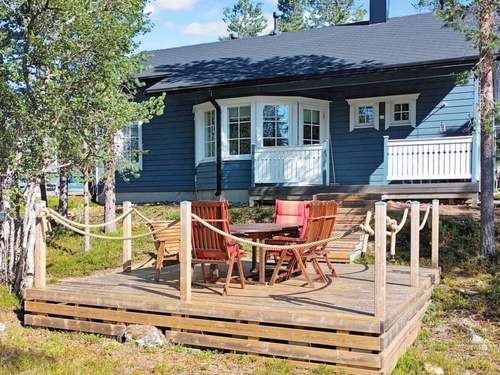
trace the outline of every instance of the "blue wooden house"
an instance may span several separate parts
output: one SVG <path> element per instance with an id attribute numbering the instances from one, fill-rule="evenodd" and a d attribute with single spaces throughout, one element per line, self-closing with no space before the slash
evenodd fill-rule
<path id="1" fill-rule="evenodd" d="M 149 68 L 138 77 L 145 83 L 144 96 L 166 93 L 164 115 L 153 119 L 150 124 L 133 126 L 127 130 L 132 147 L 137 147 L 145 152 L 139 159 L 140 177 L 117 183 L 118 201 L 152 202 L 207 198 L 222 195 L 231 200 L 244 202 L 278 196 L 308 197 L 317 193 L 376 193 L 383 197 L 447 198 L 470 197 L 478 192 L 479 164 L 477 113 L 478 82 L 474 79 L 458 84 L 457 75 L 470 70 L 478 59 L 477 51 L 462 35 L 448 28 L 432 13 L 387 19 L 386 0 L 370 0 L 370 21 L 289 33 L 276 32 L 272 35 L 160 50 L 150 52 Z"/>

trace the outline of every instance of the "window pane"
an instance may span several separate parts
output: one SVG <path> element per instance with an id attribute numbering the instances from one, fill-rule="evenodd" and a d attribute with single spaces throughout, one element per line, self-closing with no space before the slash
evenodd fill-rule
<path id="1" fill-rule="evenodd" d="M 402 104 L 402 110 L 405 111 L 409 111 L 409 103 L 406 103 Z"/>
<path id="2" fill-rule="evenodd" d="M 288 144 L 288 139 L 278 138 L 276 141 L 276 145 L 279 146 L 287 146 Z"/>
<path id="3" fill-rule="evenodd" d="M 288 136 L 288 123 L 283 122 L 279 122 L 278 124 L 277 133 L 277 137 L 287 138 Z"/>
<path id="4" fill-rule="evenodd" d="M 312 111 L 312 118 L 311 122 L 314 124 L 318 124 L 319 126 L 320 122 L 320 112 L 318 111 Z"/>
<path id="5" fill-rule="evenodd" d="M 304 139 L 304 145 L 308 145 L 313 143 L 309 140 L 305 139 Z"/>
<path id="6" fill-rule="evenodd" d="M 250 132 L 251 127 L 250 122 L 243 122 L 241 123 L 240 124 L 240 137 L 243 138 L 250 138 L 251 134 L 250 136 L 251 130 Z"/>
<path id="7" fill-rule="evenodd" d="M 311 110 L 305 109 L 304 112 L 304 122 L 306 123 L 310 123 L 311 121 Z"/>
<path id="8" fill-rule="evenodd" d="M 264 108 L 263 112 L 264 118 L 265 121 L 270 120 L 275 120 L 275 106 L 269 105 L 265 105 Z"/>
<path id="9" fill-rule="evenodd" d="M 233 107 L 228 109 L 229 120 L 232 121 L 237 121 L 238 119 L 238 107 Z"/>
<path id="10" fill-rule="evenodd" d="M 405 121 L 409 121 L 409 112 L 403 112 L 402 115 L 402 120 Z"/>
<path id="11" fill-rule="evenodd" d="M 315 140 L 319 140 L 320 138 L 320 127 L 316 126 L 313 126 L 312 131 L 313 129 L 312 135 L 312 139 Z"/>
<path id="12" fill-rule="evenodd" d="M 282 121 L 288 122 L 288 105 L 277 105 L 276 108 L 276 114 L 277 120 Z"/>
<path id="13" fill-rule="evenodd" d="M 264 146 L 275 146 L 275 140 L 274 138 L 268 139 L 270 138 L 265 138 L 263 141 Z"/>
<path id="14" fill-rule="evenodd" d="M 229 147 L 230 155 L 238 155 L 238 140 L 230 140 L 229 143 Z"/>
<path id="15" fill-rule="evenodd" d="M 401 110 L 401 104 L 395 104 L 395 109 L 394 107 L 395 112 L 400 112 Z"/>
<path id="16" fill-rule="evenodd" d="M 240 154 L 250 154 L 251 152 L 251 148 L 250 139 L 240 140 Z"/>
<path id="17" fill-rule="evenodd" d="M 275 123 L 273 122 L 264 122 L 263 127 L 263 136 L 267 138 L 274 137 L 275 137 Z"/>
<path id="18" fill-rule="evenodd" d="M 311 126 L 309 125 L 304 125 L 304 139 L 310 139 L 311 137 Z"/>
<path id="19" fill-rule="evenodd" d="M 394 114 L 394 120 L 397 121 L 401 121 L 401 113 L 398 112 Z"/>
<path id="20" fill-rule="evenodd" d="M 229 126 L 229 138 L 234 139 L 234 138 L 238 138 L 239 134 L 238 129 L 238 123 L 230 123 Z"/>
<path id="21" fill-rule="evenodd" d="M 240 121 L 250 121 L 251 115 L 251 107 L 249 106 L 239 107 L 240 113 Z"/>

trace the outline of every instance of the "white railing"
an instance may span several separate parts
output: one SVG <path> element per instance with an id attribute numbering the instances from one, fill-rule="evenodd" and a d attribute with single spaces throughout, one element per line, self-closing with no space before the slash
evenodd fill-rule
<path id="1" fill-rule="evenodd" d="M 254 183 L 268 183 L 299 186 L 302 185 L 321 185 L 327 180 L 327 164 L 328 160 L 327 153 L 327 142 L 322 144 L 298 146 L 262 147 L 255 148 L 254 153 L 253 165 L 254 171 Z"/>
<path id="2" fill-rule="evenodd" d="M 472 136 L 462 136 L 458 137 L 453 137 L 410 140 L 387 140 L 386 152 L 387 154 L 387 180 L 391 181 L 412 180 L 446 180 L 471 179 L 472 175 L 473 145 Z"/>

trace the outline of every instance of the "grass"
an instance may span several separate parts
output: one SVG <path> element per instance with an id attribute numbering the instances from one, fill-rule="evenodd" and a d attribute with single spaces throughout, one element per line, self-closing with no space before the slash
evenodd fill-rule
<path id="1" fill-rule="evenodd" d="M 441 264 L 443 268 L 443 282 L 434 289 L 432 303 L 424 319 L 422 329 L 416 341 L 399 361 L 393 374 L 426 374 L 425 368 L 431 366 L 442 368 L 446 374 L 496 374 L 500 372 L 500 330 L 498 324 L 500 320 L 500 254 L 487 261 L 479 255 L 479 223 L 469 215 L 443 216 L 441 223 Z M 230 373 L 266 375 L 297 374 L 324 375 L 333 373 L 329 367 L 299 368 L 287 360 L 258 358 L 209 350 L 200 350 L 178 345 L 154 349 L 142 349 L 130 344 L 121 344 L 114 340 L 95 335 L 68 333 L 22 327 L 15 312 L 20 306 L 20 301 L 0 286 L 0 322 L 7 324 L 7 331 L 0 338 L 0 374 L 24 373 L 31 374 L 222 374 Z M 48 271 L 52 278 L 84 275 L 95 271 L 121 266 L 121 242 L 93 240 L 91 252 L 83 255 L 81 237 L 58 228 L 48 243 Z M 272 207 L 259 208 L 237 207 L 230 210 L 232 222 L 271 221 Z M 140 211 L 149 217 L 174 219 L 178 217 L 178 205 L 163 206 L 139 206 Z M 398 237 L 397 263 L 409 264 L 409 232 L 405 228 Z M 134 258 L 138 263 L 147 260 L 153 250 L 150 239 L 134 241 Z M 430 230 L 424 230 L 421 237 L 422 263 L 426 264 L 430 255 Z M 470 329 L 488 341 L 487 351 L 470 342 Z M 81 221 L 81 200 L 73 198 L 70 202 L 70 210 L 75 220 Z M 92 222 L 102 222 L 102 207 L 92 204 Z M 143 233 L 144 227 L 134 226 L 134 234 Z M 374 258 L 369 254 L 362 262 L 370 263 Z M 52 199 L 49 203 L 53 208 L 56 202 Z"/>

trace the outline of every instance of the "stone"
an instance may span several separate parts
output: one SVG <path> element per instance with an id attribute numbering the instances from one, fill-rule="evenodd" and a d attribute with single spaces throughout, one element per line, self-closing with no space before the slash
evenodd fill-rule
<path id="1" fill-rule="evenodd" d="M 6 326 L 5 324 L 0 322 L 0 337 L 6 330 Z"/>
<path id="2" fill-rule="evenodd" d="M 472 332 L 470 337 L 471 343 L 480 347 L 482 351 L 487 351 L 488 349 L 488 345 L 487 340 L 473 332 Z"/>
<path id="3" fill-rule="evenodd" d="M 429 363 L 425 363 L 424 367 L 425 371 L 429 374 L 436 375 L 444 375 L 444 370 L 441 368 L 437 366 L 433 365 Z"/>
<path id="4" fill-rule="evenodd" d="M 161 331 L 157 328 L 153 326 L 145 325 L 130 325 L 126 327 L 123 335 L 125 342 L 130 343 L 134 343 L 142 347 L 160 347 L 165 345 L 166 341 L 165 337 Z"/>

